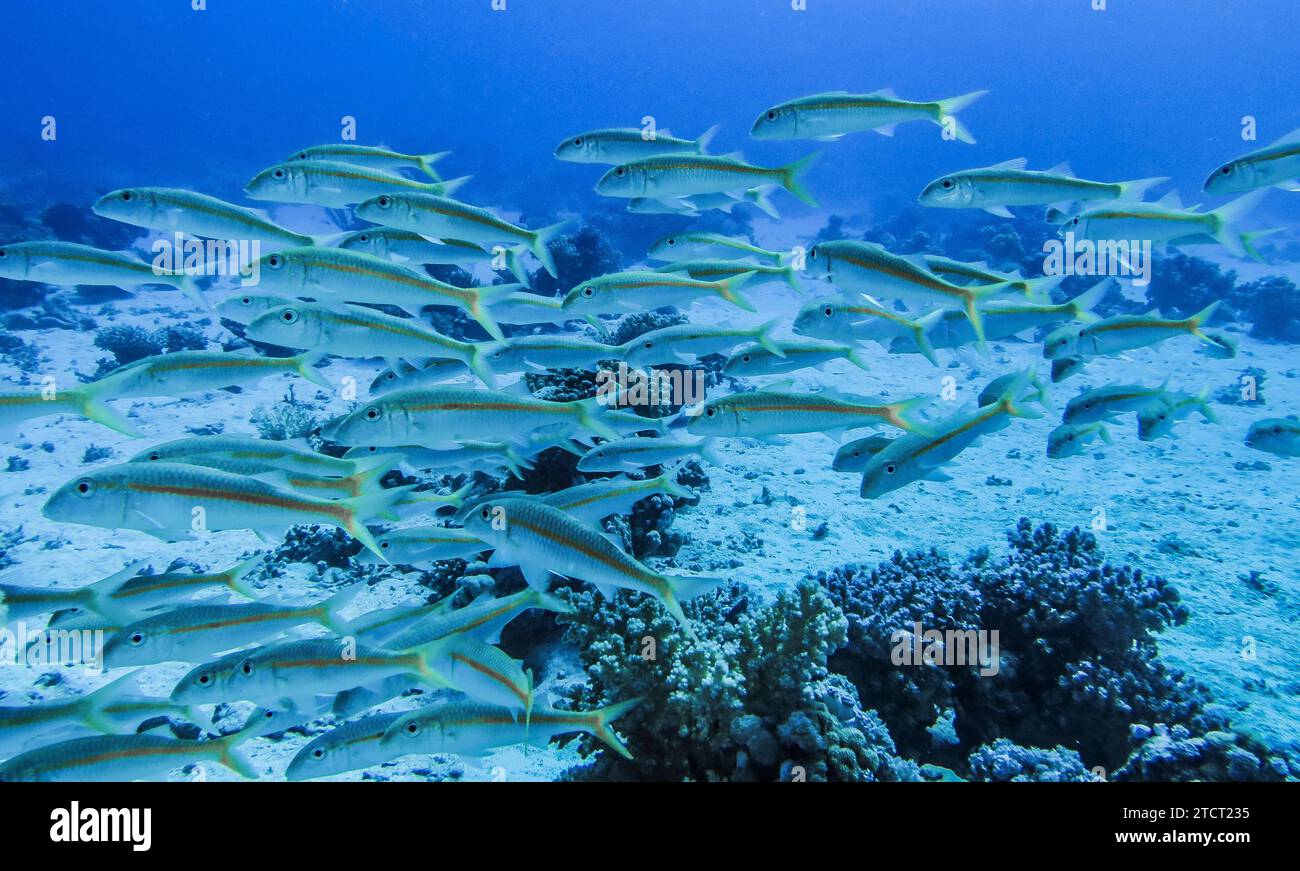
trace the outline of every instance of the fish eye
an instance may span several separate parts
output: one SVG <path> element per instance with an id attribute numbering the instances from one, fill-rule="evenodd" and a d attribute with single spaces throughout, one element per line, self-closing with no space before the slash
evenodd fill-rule
<path id="1" fill-rule="evenodd" d="M 769 110 L 766 114 L 767 120 L 771 121 L 775 120 L 777 116 L 776 110 Z"/>
<path id="2" fill-rule="evenodd" d="M 1076 217 L 1072 218 L 1071 221 L 1072 224 L 1077 226 L 1079 223 L 1079 219 L 1076 215 Z"/>
<path id="3" fill-rule="evenodd" d="M 278 255 L 271 255 L 266 260 L 267 265 L 274 269 L 280 268 L 283 264 L 283 258 Z"/>
<path id="4" fill-rule="evenodd" d="M 319 759 L 323 758 L 325 754 L 323 748 L 318 747 L 313 750 L 312 754 L 313 758 Z"/>
<path id="5" fill-rule="evenodd" d="M 240 672 L 246 676 L 251 676 L 254 672 L 255 668 L 251 659 L 245 659 L 240 667 Z"/>
<path id="6" fill-rule="evenodd" d="M 615 175 L 618 177 L 623 177 L 627 171 L 625 167 L 620 166 L 615 169 Z"/>
<path id="7" fill-rule="evenodd" d="M 203 672 L 198 677 L 196 681 L 199 686 L 207 686 L 213 682 L 213 675 L 209 672 Z"/>
<path id="8" fill-rule="evenodd" d="M 896 472 L 896 466 L 893 464 L 889 464 L 885 466 L 885 472 L 892 475 Z"/>
<path id="9" fill-rule="evenodd" d="M 1226 175 L 1230 175 L 1233 171 L 1231 165 L 1225 165 L 1220 169 L 1221 174 Z"/>
<path id="10" fill-rule="evenodd" d="M 490 519 L 492 511 L 490 506 L 485 505 L 480 511 L 480 517 L 484 520 Z"/>
<path id="11" fill-rule="evenodd" d="M 380 549 L 390 549 L 390 542 L 386 541 L 379 542 Z"/>
<path id="12" fill-rule="evenodd" d="M 742 356 L 742 362 L 750 362 L 752 358 L 750 354 L 746 354 Z"/>
<path id="13" fill-rule="evenodd" d="M 285 177 L 285 171 L 282 169 L 275 169 L 272 174 L 274 178 L 281 179 Z"/>
<path id="14" fill-rule="evenodd" d="M 0 249 L 0 258 L 3 258 L 7 256 L 7 252 L 3 249 Z"/>
<path id="15" fill-rule="evenodd" d="M 671 247 L 676 244 L 676 239 L 671 237 L 666 240 L 666 244 Z"/>
<path id="16" fill-rule="evenodd" d="M 132 198 L 132 195 L 130 191 L 122 191 L 120 199 L 125 202 L 129 202 Z"/>
<path id="17" fill-rule="evenodd" d="M 364 412 L 364 416 L 366 420 L 371 421 L 379 420 L 382 416 L 382 410 L 377 406 L 369 406 Z"/>
<path id="18" fill-rule="evenodd" d="M 643 346 L 647 351 L 653 349 L 653 342 L 647 340 Z"/>
<path id="19" fill-rule="evenodd" d="M 944 178 L 941 182 L 941 186 L 945 189 L 951 189 L 954 185 L 953 179 L 949 178 Z"/>
<path id="20" fill-rule="evenodd" d="M 705 417 L 711 418 L 715 416 L 717 412 L 716 407 L 712 406 L 707 406 L 704 412 Z"/>
<path id="21" fill-rule="evenodd" d="M 151 452 L 148 457 L 149 460 L 154 461 L 161 459 L 161 455 L 157 452 Z"/>
<path id="22" fill-rule="evenodd" d="M 415 722 L 411 722 L 406 727 L 407 734 L 414 736 L 419 734 L 420 730 L 419 724 Z"/>
<path id="23" fill-rule="evenodd" d="M 394 381 L 398 378 L 395 372 L 390 370 L 389 372 L 385 373 L 385 380 Z"/>
<path id="24" fill-rule="evenodd" d="M 1275 435 L 1280 435 L 1282 430 L 1280 426 L 1276 426 L 1272 428 Z"/>
<path id="25" fill-rule="evenodd" d="M 282 321 L 287 324 L 292 324 L 297 322 L 299 318 L 297 312 L 291 309 L 287 309 L 282 312 L 280 317 Z"/>
<path id="26" fill-rule="evenodd" d="M 376 203 L 380 208 L 387 209 L 392 205 L 392 199 L 387 196 L 381 196 L 376 199 Z"/>
<path id="27" fill-rule="evenodd" d="M 594 296 L 594 289 L 589 286 L 584 288 L 582 292 L 583 296 L 590 297 Z"/>
<path id="28" fill-rule="evenodd" d="M 1163 413 L 1159 414 L 1159 419 L 1163 421 L 1163 420 L 1167 419 L 1167 414 Z"/>
<path id="29" fill-rule="evenodd" d="M 573 140 L 573 146 L 580 146 L 584 143 L 582 137 L 578 137 Z"/>
<path id="30" fill-rule="evenodd" d="M 241 298 L 240 303 L 246 305 L 252 305 L 252 298 L 247 296 Z"/>
<path id="31" fill-rule="evenodd" d="M 95 482 L 91 479 L 87 478 L 83 478 L 76 483 L 75 488 L 76 492 L 83 497 L 87 497 L 93 493 L 95 489 Z"/>
<path id="32" fill-rule="evenodd" d="M 814 246 L 809 252 L 809 256 L 812 260 L 817 258 L 818 249 Z"/>
<path id="33" fill-rule="evenodd" d="M 137 631 L 133 633 L 128 639 L 131 645 L 138 647 L 143 644 L 146 639 L 145 633 Z"/>
<path id="34" fill-rule="evenodd" d="M 1067 435 L 1067 441 L 1073 441 L 1075 438 L 1075 434 L 1071 433 Z"/>
<path id="35" fill-rule="evenodd" d="M 1083 404 L 1084 409 L 1091 409 L 1093 404 L 1089 401 Z"/>
<path id="36" fill-rule="evenodd" d="M 297 156 L 297 159 L 303 160 L 307 159 L 307 155 L 306 152 L 299 152 Z"/>
<path id="37" fill-rule="evenodd" d="M 362 233 L 357 237 L 359 241 L 364 242 L 368 242 L 369 238 L 368 234 Z"/>
<path id="38" fill-rule="evenodd" d="M 824 315 L 827 317 L 832 317 L 834 313 L 833 307 L 827 306 L 824 310 Z"/>

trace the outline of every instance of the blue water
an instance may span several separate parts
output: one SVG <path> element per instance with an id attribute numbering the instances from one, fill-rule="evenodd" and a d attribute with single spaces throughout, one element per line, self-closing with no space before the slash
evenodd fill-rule
<path id="1" fill-rule="evenodd" d="M 1216 208 L 1229 200 L 1199 193 L 1214 167 L 1300 127 L 1295 0 L 1108 0 L 1099 12 L 1089 0 L 810 0 L 797 11 L 788 0 L 510 0 L 501 12 L 488 0 L 208 0 L 202 11 L 185 2 L 44 0 L 4 10 L 6 80 L 0 119 L 0 228 L 43 238 L 77 224 L 42 212 L 59 203 L 76 215 L 108 191 L 131 186 L 181 187 L 272 212 L 287 225 L 319 233 L 344 213 L 247 200 L 245 182 L 304 146 L 338 142 L 345 118 L 355 122 L 356 142 L 412 152 L 450 151 L 437 170 L 473 180 L 456 195 L 535 228 L 573 217 L 588 235 L 559 292 L 601 270 L 642 265 L 650 241 L 700 225 L 783 251 L 837 234 L 1039 274 L 1040 208 L 1017 209 L 1014 223 L 982 212 L 919 209 L 916 194 L 944 173 L 1022 157 L 1039 170 L 1067 161 L 1080 177 L 1111 181 L 1166 175 L 1185 202 Z M 859 500 L 856 478 L 828 472 L 836 447 L 817 434 L 797 433 L 791 442 L 722 439 L 699 503 L 645 509 L 606 526 L 645 546 L 645 523 L 661 522 L 645 561 L 663 573 L 718 574 L 737 584 L 690 614 L 728 671 L 743 674 L 732 626 L 782 617 L 780 598 L 810 575 L 850 620 L 839 647 L 824 626 L 788 645 L 804 700 L 715 699 L 695 686 L 693 720 L 654 694 L 665 682 L 639 674 L 637 651 L 610 654 L 600 633 L 681 632 L 656 606 L 592 622 L 593 592 L 568 581 L 581 628 L 564 632 L 542 611 L 500 644 L 530 667 L 550 699 L 582 711 L 642 692 L 652 697 L 622 731 L 638 761 L 624 765 L 593 741 L 596 777 L 783 779 L 821 759 L 792 739 L 803 716 L 828 735 L 829 697 L 850 688 L 837 728 L 860 730 L 889 763 L 830 779 L 935 779 L 940 768 L 974 780 L 1034 753 L 1060 779 L 1213 779 L 1300 779 L 1300 656 L 1290 644 L 1300 612 L 1300 460 L 1247 448 L 1246 427 L 1262 418 L 1299 415 L 1300 194 L 1271 190 L 1247 226 L 1274 229 L 1262 264 L 1213 246 L 1164 255 L 1155 268 L 1159 294 L 1135 286 L 1108 300 L 1105 314 L 1163 311 L 1186 316 L 1219 297 L 1237 307 L 1214 326 L 1240 345 L 1234 359 L 1211 358 L 1189 337 L 1092 361 L 1084 374 L 1055 386 L 1044 419 L 1017 421 L 948 464 L 954 480 L 917 482 L 878 501 Z M 362 395 L 320 392 L 300 379 L 130 404 L 147 438 L 131 440 L 75 417 L 44 417 L 3 438 L 0 583 L 72 586 L 110 575 L 130 560 L 215 571 L 261 550 L 275 552 L 276 571 L 257 576 L 259 595 L 319 599 L 352 581 L 382 579 L 360 599 L 363 613 L 452 593 L 459 607 L 485 590 L 504 596 L 523 587 L 518 575 L 450 563 L 420 575 L 365 567 L 335 544 L 295 532 L 288 545 L 228 531 L 190 544 L 40 518 L 41 504 L 68 479 L 126 461 L 147 445 L 198 433 L 256 434 L 268 408 L 316 416 L 303 432 L 318 449 L 324 419 L 353 411 L 386 359 L 334 357 L 321 371 L 333 384 L 360 384 Z M 1042 686 L 1010 691 L 1029 726 L 957 680 L 945 690 L 871 677 L 870 633 L 943 611 L 981 583 L 974 570 L 946 574 L 927 562 L 914 586 L 887 571 L 861 581 L 894 551 L 938 548 L 956 563 L 985 546 L 998 558 L 1019 517 L 1094 532 L 1105 559 L 1169 579 L 1188 613 L 1142 592 L 1089 600 L 1089 581 L 1065 571 L 999 613 L 1012 654 L 1042 656 Z M 772 167 L 821 152 L 804 181 L 818 207 L 775 191 L 780 221 L 739 205 L 732 217 L 632 216 L 593 188 L 605 167 L 556 161 L 555 145 L 581 131 L 645 124 L 690 139 L 719 124 L 711 149 Z M 4 284 L 2 390 L 36 389 L 45 374 L 69 382 L 111 367 L 106 327 L 191 329 L 209 350 L 244 346 L 243 331 L 200 313 L 172 291 L 149 289 L 110 297 L 48 288 L 44 300 L 12 297 Z M 747 134 L 764 108 L 806 94 L 888 88 L 911 100 L 989 92 L 959 114 L 978 144 L 943 141 L 932 123 L 902 123 L 893 137 L 855 132 L 836 142 L 758 141 Z M 942 396 L 937 406 L 953 413 L 996 376 L 1044 363 L 1037 334 L 940 355 L 940 368 L 867 342 L 870 368 L 799 372 L 797 389 Z M 1208 389 L 1218 421 L 1182 420 L 1178 438 L 1139 443 L 1131 414 L 1114 426 L 1116 446 L 1096 443 L 1069 461 L 1047 461 L 1043 447 L 1064 403 L 1085 387 L 1167 379 L 1188 393 Z M 584 760 L 572 744 L 531 755 L 504 749 L 483 771 L 446 760 L 364 765 L 377 779 L 476 778 L 553 779 Z M 798 306 L 832 290 L 804 275 L 800 292 L 772 284 L 753 294 L 758 311 L 683 308 L 697 322 L 778 320 L 783 339 Z M 1057 639 L 1034 605 L 1059 593 L 1066 618 L 1132 630 L 1131 609 L 1162 611 L 1112 651 Z M 59 700 L 104 683 L 72 668 L 51 683 L 40 669 L 0 670 L 0 706 Z M 1097 661 L 1141 715 L 1086 714 L 1057 732 L 1033 719 L 1043 709 L 1091 710 L 1093 685 L 1059 696 Z M 306 742 L 346 720 L 322 715 L 306 733 L 252 741 L 249 752 L 276 779 Z M 1209 687 L 1203 704 L 1232 716 L 1181 711 L 1183 689 L 1165 672 L 1124 685 L 1125 668 L 1149 668 L 1154 659 Z M 1258 767 L 1231 765 L 1203 736 L 1237 729 Z M 534 493 L 582 481 L 552 456 L 527 484 Z M 163 696 L 189 668 L 172 663 L 147 671 L 146 690 Z M 125 248 L 120 226 L 96 222 L 89 232 Z M 1244 377 L 1262 383 L 1263 399 L 1234 400 Z M 1146 768 L 1127 758 L 1129 735 L 1148 752 Z M 415 476 L 448 492 L 469 479 Z M 409 695 L 381 710 L 406 710 L 426 701 Z M 40 136 L 47 116 L 58 126 L 53 142 Z M 1076 277 L 1057 301 L 1092 284 Z M 893 735 L 887 751 L 872 723 Z M 1123 658 L 1137 640 L 1141 663 Z"/>

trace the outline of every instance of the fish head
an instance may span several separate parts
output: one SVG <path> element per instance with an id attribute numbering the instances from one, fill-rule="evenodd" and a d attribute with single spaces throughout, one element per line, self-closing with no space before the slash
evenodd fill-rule
<path id="1" fill-rule="evenodd" d="M 904 461 L 883 451 L 868 459 L 864 467 L 860 491 L 861 498 L 876 498 L 920 479 L 924 474 L 918 463 Z"/>
<path id="2" fill-rule="evenodd" d="M 307 174 L 301 162 L 276 164 L 256 174 L 244 187 L 244 192 L 250 199 L 283 202 L 305 202 L 308 192 L 308 181 Z"/>
<path id="3" fill-rule="evenodd" d="M 1062 225 L 1068 222 L 1074 217 L 1075 213 L 1068 209 L 1064 209 L 1053 206 L 1047 209 L 1044 216 L 1044 221 L 1049 224 L 1056 226 Z"/>
<path id="4" fill-rule="evenodd" d="M 27 250 L 19 243 L 7 245 L 0 245 L 0 277 L 17 280 L 24 280 L 28 272 L 28 264 L 29 260 Z"/>
<path id="5" fill-rule="evenodd" d="M 554 157 L 559 160 L 578 163 L 596 163 L 601 162 L 598 142 L 594 137 L 583 134 L 568 138 L 554 148 Z"/>
<path id="6" fill-rule="evenodd" d="M 258 277 L 257 284 L 260 289 L 274 295 L 292 297 L 307 293 L 305 289 L 309 258 L 300 253 L 308 249 L 286 249 L 261 256 L 252 269 L 252 274 Z"/>
<path id="7" fill-rule="evenodd" d="M 374 229 L 364 229 L 347 234 L 338 243 L 338 247 L 345 250 L 357 251 L 379 257 L 389 257 L 388 236 Z"/>
<path id="8" fill-rule="evenodd" d="M 758 116 L 751 127 L 750 136 L 756 139 L 775 140 L 784 140 L 798 137 L 798 113 L 795 107 L 786 105 L 770 107 Z"/>
<path id="9" fill-rule="evenodd" d="M 154 222 L 157 202 L 153 191 L 139 188 L 126 188 L 113 191 L 99 198 L 92 206 L 92 210 L 96 215 L 136 226 L 150 227 Z"/>
<path id="10" fill-rule="evenodd" d="M 1281 420 L 1267 419 L 1252 423 L 1249 428 L 1244 442 L 1247 447 L 1281 455 L 1287 455 L 1286 447 L 1288 442 L 1294 442 L 1296 438 L 1296 431 L 1283 425 Z"/>
<path id="11" fill-rule="evenodd" d="M 418 710 L 401 717 L 392 723 L 386 730 L 380 741 L 382 747 L 393 750 L 396 755 L 420 752 L 421 747 L 444 747 L 445 726 L 439 717 L 437 711 L 426 711 Z"/>
<path id="12" fill-rule="evenodd" d="M 1206 179 L 1203 185 L 1203 192 L 1210 194 L 1236 194 L 1248 192 L 1259 186 L 1256 165 L 1253 161 L 1239 159 L 1225 163 L 1214 170 Z"/>
<path id="13" fill-rule="evenodd" d="M 732 406 L 722 401 L 711 401 L 685 411 L 691 417 L 686 427 L 688 433 L 706 437 L 739 435 L 741 423 L 739 412 Z"/>
<path id="14" fill-rule="evenodd" d="M 1047 457 L 1055 459 L 1060 459 L 1078 455 L 1082 453 L 1086 443 L 1086 431 L 1078 427 L 1068 424 L 1064 424 L 1054 429 L 1048 436 Z"/>
<path id="15" fill-rule="evenodd" d="M 725 363 L 722 370 L 723 374 L 735 377 L 745 377 L 757 375 L 770 374 L 767 370 L 767 365 L 773 356 L 770 351 L 758 345 L 750 345 L 738 349 Z"/>
<path id="16" fill-rule="evenodd" d="M 132 463 L 111 467 L 78 477 L 58 488 L 47 500 L 42 510 L 43 516 L 52 520 L 114 529 L 128 527 L 129 492 L 122 469 L 132 467 Z"/>
<path id="17" fill-rule="evenodd" d="M 256 317 L 246 326 L 246 336 L 260 342 L 294 348 L 316 348 L 324 339 L 323 326 L 317 309 L 305 303 L 289 303 L 269 310 Z"/>
<path id="18" fill-rule="evenodd" d="M 216 704 L 238 698 L 226 692 L 232 675 L 239 662 L 248 657 L 248 651 L 241 651 L 210 662 L 196 666 L 179 680 L 170 694 L 170 700 L 175 703 L 188 705 L 205 704 Z"/>
<path id="19" fill-rule="evenodd" d="M 1052 383 L 1060 383 L 1080 371 L 1085 363 L 1085 359 L 1077 354 L 1052 360 L 1051 377 Z"/>
<path id="20" fill-rule="evenodd" d="M 244 294 L 238 294 L 225 299 L 215 307 L 221 317 L 242 324 L 248 324 L 267 311 L 290 303 L 289 298 L 266 295 Z"/>
<path id="21" fill-rule="evenodd" d="M 328 423 L 322 432 L 325 437 L 339 444 L 354 445 L 397 446 L 416 443 L 408 434 L 410 430 L 408 417 L 399 403 L 378 400 Z"/>
<path id="22" fill-rule="evenodd" d="M 1054 330 L 1045 337 L 1043 348 L 1043 358 L 1050 360 L 1055 360 L 1073 355 L 1082 336 L 1082 328 L 1077 324 L 1068 324 Z M 1056 380 L 1054 371 L 1054 381 Z"/>
<path id="23" fill-rule="evenodd" d="M 841 301 L 827 298 L 809 303 L 801 307 L 793 322 L 793 333 L 815 338 L 846 340 L 851 338 L 852 326 L 849 313 Z"/>
<path id="24" fill-rule="evenodd" d="M 832 274 L 834 254 L 834 245 L 826 243 L 820 243 L 813 246 L 808 250 L 805 262 L 805 272 L 810 276 L 816 278 L 829 278 Z"/>
<path id="25" fill-rule="evenodd" d="M 676 235 L 672 235 L 659 240 L 652 245 L 648 251 L 648 256 L 653 259 L 671 262 L 677 262 L 689 259 L 693 256 L 691 240 L 686 237 Z"/>
<path id="26" fill-rule="evenodd" d="M 962 208 L 971 205 L 975 198 L 975 184 L 969 176 L 954 174 L 937 178 L 925 186 L 918 199 L 921 204 L 933 207 Z"/>
<path id="27" fill-rule="evenodd" d="M 1139 441 L 1151 441 L 1159 438 L 1171 432 L 1177 418 L 1174 407 L 1166 400 L 1156 400 L 1140 409 L 1137 414 Z"/>
<path id="28" fill-rule="evenodd" d="M 628 198 L 642 197 L 652 195 L 647 189 L 649 177 L 646 167 L 633 163 L 617 165 L 607 171 L 598 182 L 595 189 L 596 193 L 604 196 Z"/>
<path id="29" fill-rule="evenodd" d="M 286 779 L 294 782 L 323 777 L 350 770 L 354 767 L 349 760 L 350 756 L 350 743 L 336 739 L 330 731 L 308 743 L 290 762 L 285 773 Z"/>
<path id="30" fill-rule="evenodd" d="M 511 518 L 511 511 L 527 500 L 507 497 L 482 500 L 477 503 L 473 510 L 465 513 L 463 517 L 463 528 L 468 532 L 494 548 L 508 547 L 514 539 Z"/>
<path id="31" fill-rule="evenodd" d="M 372 395 L 380 395 L 397 387 L 401 377 L 397 371 L 391 367 L 378 374 L 369 386 L 369 393 Z"/>
<path id="32" fill-rule="evenodd" d="M 863 472 L 869 460 L 894 441 L 892 437 L 878 434 L 850 442 L 840 447 L 832 461 L 832 470 L 842 472 Z"/>
<path id="33" fill-rule="evenodd" d="M 384 193 L 365 200 L 354 207 L 354 214 L 360 219 L 389 227 L 408 228 L 414 229 L 419 223 L 414 204 L 409 198 L 398 194 Z"/>
<path id="34" fill-rule="evenodd" d="M 104 645 L 103 654 L 104 665 L 109 668 L 149 665 L 169 660 L 171 654 L 169 638 L 165 630 L 146 620 L 125 627 L 111 636 Z"/>
<path id="35" fill-rule="evenodd" d="M 593 314 L 600 313 L 600 301 L 602 297 L 602 285 L 595 279 L 581 283 L 566 294 L 561 304 L 563 310 L 577 314 Z"/>

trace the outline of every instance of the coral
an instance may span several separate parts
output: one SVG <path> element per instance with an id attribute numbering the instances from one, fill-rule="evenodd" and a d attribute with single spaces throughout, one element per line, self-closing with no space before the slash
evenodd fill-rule
<path id="1" fill-rule="evenodd" d="M 84 450 L 81 462 L 85 464 L 93 463 L 108 459 L 115 455 L 113 448 L 97 446 L 92 443 L 87 445 Z"/>
<path id="2" fill-rule="evenodd" d="M 973 781 L 996 782 L 1091 782 L 1097 779 L 1086 769 L 1077 753 L 1059 746 L 1052 750 L 1020 746 L 1007 739 L 999 739 L 977 749 L 968 758 L 969 779 Z"/>
<path id="3" fill-rule="evenodd" d="M 581 282 L 593 277 L 620 271 L 623 267 L 622 255 L 603 231 L 589 222 L 584 222 L 577 231 L 551 240 L 548 247 L 555 264 L 558 275 L 553 277 L 543 269 L 530 274 L 530 286 L 533 291 L 548 296 L 562 295 Z"/>
<path id="4" fill-rule="evenodd" d="M 1250 335 L 1255 338 L 1295 343 L 1300 342 L 1300 292 L 1292 281 L 1282 276 L 1268 276 L 1255 281 L 1241 285 L 1237 290 L 1236 298 L 1246 317 L 1251 323 Z"/>
<path id="5" fill-rule="evenodd" d="M 315 411 L 315 407 L 295 397 L 293 387 L 290 386 L 285 396 L 273 405 L 256 407 L 249 420 L 257 430 L 261 438 L 275 440 L 289 440 L 306 437 L 319 431 L 322 421 Z"/>
<path id="6" fill-rule="evenodd" d="M 35 540 L 34 536 L 24 536 L 23 526 L 19 525 L 5 530 L 0 530 L 0 569 L 7 568 L 17 563 L 10 553 L 14 548 L 24 543 Z"/>
<path id="7" fill-rule="evenodd" d="M 1231 309 L 1235 309 L 1234 293 L 1236 274 L 1232 269 L 1224 273 L 1218 265 L 1198 257 L 1177 253 L 1170 256 L 1157 259 L 1153 265 L 1151 282 L 1146 289 L 1147 307 L 1159 309 L 1166 317 L 1186 317 L 1201 310 L 1214 301 L 1229 301 L 1229 311 L 1216 314 L 1216 322 L 1233 319 Z"/>
<path id="8" fill-rule="evenodd" d="M 1122 768 L 1114 773 L 1115 781 L 1224 781 L 1247 782 L 1300 780 L 1300 753 L 1294 748 L 1271 748 L 1252 736 L 1229 730 L 1226 726 L 1209 730 L 1197 736 L 1185 726 L 1157 723 L 1153 726 L 1139 724 L 1133 726 L 1131 734 L 1134 749 Z"/>

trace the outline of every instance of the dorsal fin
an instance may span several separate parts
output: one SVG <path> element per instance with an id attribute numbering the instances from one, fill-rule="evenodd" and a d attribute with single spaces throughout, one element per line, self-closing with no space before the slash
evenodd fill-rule
<path id="1" fill-rule="evenodd" d="M 1183 205 L 1177 189 L 1170 191 L 1155 202 L 1157 206 L 1174 209 L 1182 209 Z"/>
<path id="2" fill-rule="evenodd" d="M 899 99 L 897 95 L 892 88 L 886 87 L 872 92 L 866 96 L 874 97 L 878 97 L 895 100 Z"/>
<path id="3" fill-rule="evenodd" d="M 1064 161 L 1046 171 L 1053 174 L 1063 175 L 1074 178 L 1075 174 L 1068 161 Z"/>
<path id="4" fill-rule="evenodd" d="M 1027 165 L 1027 158 L 1019 157 L 997 163 L 986 168 L 991 169 L 1006 169 L 1023 170 Z"/>
<path id="5" fill-rule="evenodd" d="M 1296 128 L 1269 144 L 1273 146 L 1289 144 L 1300 142 L 1300 128 Z"/>

